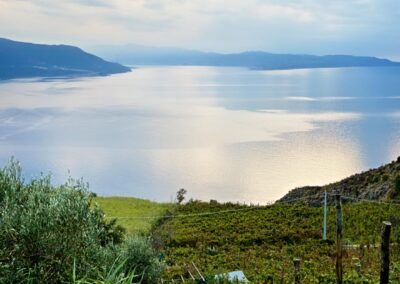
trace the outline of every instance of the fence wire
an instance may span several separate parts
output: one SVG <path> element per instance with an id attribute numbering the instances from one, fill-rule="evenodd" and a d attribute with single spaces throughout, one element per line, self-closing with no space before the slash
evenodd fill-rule
<path id="1" fill-rule="evenodd" d="M 211 211 L 196 213 L 185 214 L 167 215 L 140 216 L 106 216 L 106 218 L 127 219 L 163 219 L 182 218 L 204 216 L 208 216 L 221 214 L 255 210 L 262 209 L 276 205 L 283 204 L 295 204 L 299 201 L 309 200 L 315 198 L 321 198 L 321 205 L 323 205 L 323 193 L 316 194 L 299 198 L 294 198 L 289 200 L 276 202 L 268 202 L 267 205 L 258 205 L 250 206 L 243 208 L 222 210 L 216 211 Z M 341 195 L 342 200 L 351 200 L 359 203 L 362 202 L 366 202 L 379 204 L 394 205 L 400 206 L 400 203 L 396 202 L 390 202 L 375 200 L 359 198 Z M 328 193 L 329 196 L 335 196 L 335 194 Z"/>

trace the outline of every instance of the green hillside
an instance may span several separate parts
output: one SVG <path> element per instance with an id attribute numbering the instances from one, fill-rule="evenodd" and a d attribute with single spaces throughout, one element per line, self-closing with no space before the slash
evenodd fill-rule
<path id="1" fill-rule="evenodd" d="M 391 283 L 400 283 L 400 204 L 398 198 L 400 191 L 400 159 L 389 164 L 355 175 L 333 184 L 320 187 L 309 187 L 293 190 L 278 203 L 268 206 L 246 206 L 230 203 L 221 204 L 215 201 L 209 202 L 192 201 L 183 205 L 161 204 L 135 198 L 117 197 L 97 197 L 95 200 L 105 212 L 108 218 L 117 217 L 119 223 L 128 229 L 129 233 L 151 233 L 154 246 L 168 265 L 162 278 L 167 281 L 174 279 L 189 278 L 190 274 L 199 275 L 192 264 L 193 261 L 203 275 L 208 276 L 241 269 L 253 283 L 264 283 L 268 277 L 273 278 L 275 283 L 291 283 L 293 279 L 293 258 L 301 258 L 301 283 L 335 283 L 335 209 L 332 203 L 332 197 L 328 197 L 328 241 L 322 241 L 323 208 L 321 202 L 324 191 L 333 192 L 339 191 L 346 197 L 375 201 L 358 203 L 351 199 L 343 199 L 344 227 L 344 270 L 347 283 L 376 283 L 379 279 L 379 247 L 382 222 L 388 220 L 393 223 L 391 243 L 395 244 L 391 247 Z M 159 216 L 167 213 L 169 218 L 141 218 L 148 216 Z M 290 203 L 294 198 L 298 202 Z"/>
<path id="2" fill-rule="evenodd" d="M 274 283 L 290 283 L 293 278 L 293 258 L 301 257 L 302 283 L 334 283 L 335 271 L 335 246 L 334 242 L 335 226 L 335 214 L 333 206 L 328 208 L 328 241 L 322 241 L 323 208 L 297 204 L 280 204 L 262 207 L 244 207 L 239 205 L 197 202 L 192 202 L 178 207 L 174 214 L 176 218 L 168 219 L 153 229 L 154 242 L 165 255 L 168 267 L 164 274 L 165 279 L 180 278 L 180 276 L 189 277 L 188 270 L 196 274 L 190 264 L 192 260 L 204 275 L 209 275 L 242 269 L 250 280 L 256 283 L 263 283 L 268 274 L 274 278 Z M 379 279 L 379 250 L 373 246 L 380 242 L 380 232 L 383 220 L 400 220 L 399 205 L 369 203 L 355 204 L 344 204 L 344 233 L 345 243 L 353 246 L 344 253 L 344 263 L 345 279 L 351 280 L 351 283 L 371 283 Z M 400 283 L 400 248 L 394 245 L 392 252 L 391 280 L 395 283 Z M 397 225 L 392 228 L 392 243 L 400 243 L 400 230 Z M 355 266 L 361 264 L 361 275 L 355 273 Z M 217 212 L 222 210 L 222 214 L 204 215 L 205 212 Z M 181 216 L 191 214 L 187 217 Z"/>
<path id="3" fill-rule="evenodd" d="M 132 197 L 97 197 L 93 199 L 105 213 L 107 219 L 117 218 L 117 223 L 121 225 L 127 229 L 128 234 L 137 233 L 148 233 L 152 225 L 157 218 L 143 218 L 143 217 L 163 215 L 168 209 L 172 208 L 173 204 L 163 203 L 159 203 Z"/>

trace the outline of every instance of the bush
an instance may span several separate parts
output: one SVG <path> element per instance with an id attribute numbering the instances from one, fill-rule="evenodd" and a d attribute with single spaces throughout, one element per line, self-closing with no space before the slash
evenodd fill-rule
<path id="1" fill-rule="evenodd" d="M 387 181 L 389 180 L 390 176 L 388 174 L 384 174 L 382 177 L 382 181 L 386 182 Z"/>
<path id="2" fill-rule="evenodd" d="M 152 249 L 150 239 L 142 236 L 135 236 L 128 239 L 123 245 L 123 250 L 122 259 L 126 259 L 125 268 L 125 272 L 128 273 L 133 270 L 137 272 L 138 275 L 134 278 L 135 282 L 142 280 L 141 283 L 157 283 L 160 278 L 163 268 L 162 262 L 160 261 L 158 256 L 156 252 Z"/>
<path id="3" fill-rule="evenodd" d="M 17 161 L 11 160 L 9 164 L 0 171 L 0 283 L 58 283 L 71 281 L 71 272 L 78 279 L 89 277 L 97 277 L 101 271 L 108 271 L 124 251 L 125 246 L 116 244 L 123 242 L 124 229 L 116 224 L 116 220 L 106 221 L 103 212 L 97 207 L 90 203 L 93 195 L 89 192 L 87 184 L 80 180 L 69 179 L 65 184 L 57 187 L 52 185 L 50 176 L 42 176 L 25 183 L 21 176 L 21 169 Z M 130 251 L 141 253 L 135 261 L 130 260 L 131 264 L 135 263 L 140 264 L 141 258 L 146 256 L 143 267 L 152 264 L 148 244 L 129 241 L 128 246 Z M 149 272 L 153 273 L 157 269 L 151 265 Z M 132 266 L 138 273 L 145 271 Z M 138 248 L 132 247 L 138 244 Z"/>
<path id="4" fill-rule="evenodd" d="M 394 182 L 395 192 L 398 194 L 400 194 L 400 175 L 397 175 Z"/>
<path id="5" fill-rule="evenodd" d="M 91 278 L 77 279 L 76 272 L 76 266 L 74 263 L 74 269 L 72 273 L 71 282 L 73 284 L 130 284 L 134 283 L 134 279 L 137 275 L 134 270 L 128 273 L 124 273 L 124 265 L 127 260 L 122 260 L 117 257 L 111 267 L 107 270 L 103 271 L 104 272 L 99 274 L 95 280 L 95 278 Z"/>

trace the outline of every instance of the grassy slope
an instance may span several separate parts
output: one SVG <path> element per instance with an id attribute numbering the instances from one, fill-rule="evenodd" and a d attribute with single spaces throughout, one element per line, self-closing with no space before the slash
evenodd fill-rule
<path id="1" fill-rule="evenodd" d="M 129 233 L 147 233 L 155 220 L 153 219 L 136 219 L 131 217 L 152 216 L 156 216 L 163 215 L 168 209 L 172 208 L 173 204 L 161 203 L 157 203 L 146 200 L 128 197 L 96 197 L 94 200 L 103 210 L 108 218 L 118 217 L 118 223 L 125 227 Z"/>
<path id="2" fill-rule="evenodd" d="M 323 212 L 321 208 L 295 204 L 289 205 L 279 204 L 269 207 L 256 207 L 251 210 L 207 216 L 203 216 L 169 219 L 157 227 L 153 231 L 156 242 L 164 251 L 169 268 L 165 274 L 165 278 L 177 278 L 181 275 L 188 276 L 184 265 L 194 261 L 204 274 L 211 274 L 242 269 L 249 279 L 257 283 L 262 283 L 267 274 L 273 275 L 275 281 L 282 279 L 288 281 L 292 279 L 293 257 L 302 257 L 302 283 L 334 283 L 335 251 L 334 242 L 321 242 Z M 400 217 L 399 205 L 388 205 L 364 203 L 362 204 L 345 204 L 344 209 L 344 238 L 351 244 L 375 244 L 380 242 L 381 221 Z M 354 267 L 357 260 L 352 258 L 359 258 L 362 265 L 363 275 L 369 282 L 379 279 L 379 260 L 378 249 L 352 249 L 345 253 L 344 270 L 347 278 L 355 279 Z M 231 204 L 214 204 L 197 202 L 179 207 L 174 214 L 184 214 L 218 210 L 223 210 L 242 207 Z M 392 253 L 392 283 L 400 283 L 400 247 L 394 247 Z M 328 238 L 334 241 L 335 226 L 335 209 L 331 207 L 328 214 Z M 400 242 L 400 228 L 394 226 L 392 234 L 392 242 Z"/>

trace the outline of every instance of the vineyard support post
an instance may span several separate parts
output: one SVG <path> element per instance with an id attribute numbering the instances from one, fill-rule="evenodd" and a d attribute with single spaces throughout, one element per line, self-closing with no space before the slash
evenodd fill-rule
<path id="1" fill-rule="evenodd" d="M 301 283 L 300 280 L 300 260 L 299 258 L 295 258 L 293 259 L 294 269 L 294 282 L 295 284 L 299 284 Z"/>
<path id="2" fill-rule="evenodd" d="M 323 230 L 323 240 L 326 240 L 327 238 L 327 193 L 325 190 L 324 197 L 324 213 Z"/>
<path id="3" fill-rule="evenodd" d="M 335 195 L 336 209 L 336 283 L 338 284 L 342 284 L 343 282 L 343 274 L 342 255 L 342 245 L 343 227 L 343 223 L 342 206 L 341 197 L 340 193 Z"/>
<path id="4" fill-rule="evenodd" d="M 384 221 L 383 224 L 382 232 L 381 237 L 381 264 L 380 279 L 380 283 L 383 284 L 387 284 L 389 283 L 389 279 L 390 257 L 390 236 L 392 223 Z"/>
<path id="5" fill-rule="evenodd" d="M 202 281 L 202 283 L 205 283 L 205 279 L 198 268 L 197 267 L 193 261 L 192 260 L 192 264 L 195 269 L 199 275 Z"/>

